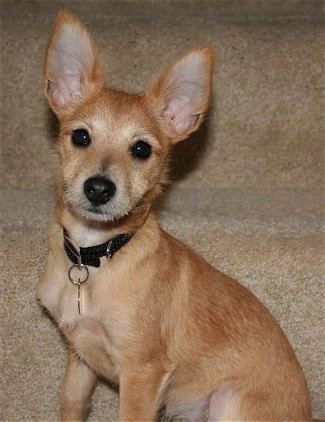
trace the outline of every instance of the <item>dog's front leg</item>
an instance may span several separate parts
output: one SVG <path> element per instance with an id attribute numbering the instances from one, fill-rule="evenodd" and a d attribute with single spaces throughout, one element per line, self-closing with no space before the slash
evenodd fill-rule
<path id="1" fill-rule="evenodd" d="M 120 377 L 120 421 L 155 421 L 157 416 L 158 411 L 161 404 L 162 394 L 170 374 L 172 370 L 166 369 L 166 365 L 154 363 L 144 366 L 140 366 L 134 370 L 129 370 Z"/>
<path id="2" fill-rule="evenodd" d="M 65 376 L 61 398 L 61 421 L 82 421 L 86 419 L 87 415 L 88 402 L 95 386 L 97 381 L 97 377 L 95 373 L 77 356 L 73 350 L 69 350 L 68 364 Z"/>

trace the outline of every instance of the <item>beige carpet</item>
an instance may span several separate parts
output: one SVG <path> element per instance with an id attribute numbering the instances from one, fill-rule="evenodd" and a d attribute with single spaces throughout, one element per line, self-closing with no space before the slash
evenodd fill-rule
<path id="1" fill-rule="evenodd" d="M 0 189 L 1 265 L 0 272 L 1 370 L 0 421 L 58 421 L 60 386 L 65 368 L 66 346 L 55 326 L 41 310 L 35 298 L 35 288 L 47 251 L 46 226 L 52 207 L 52 193 L 50 154 L 55 122 L 43 97 L 42 65 L 45 48 L 54 18 L 59 8 L 68 8 L 87 24 L 97 41 L 111 86 L 134 91 L 142 90 L 149 78 L 171 59 L 190 48 L 203 45 L 212 45 L 218 53 L 214 87 L 215 97 L 209 119 L 204 128 L 176 150 L 173 172 L 176 183 L 160 206 L 161 221 L 165 228 L 191 245 L 208 260 L 249 287 L 268 306 L 287 334 L 303 367 L 310 387 L 315 418 L 325 418 L 324 317 L 325 264 L 324 259 L 324 83 L 324 32 L 323 1 L 219 1 L 215 0 L 143 1 L 1 1 L 1 170 Z M 94 393 L 90 420 L 117 420 L 117 394 L 102 382 Z"/>

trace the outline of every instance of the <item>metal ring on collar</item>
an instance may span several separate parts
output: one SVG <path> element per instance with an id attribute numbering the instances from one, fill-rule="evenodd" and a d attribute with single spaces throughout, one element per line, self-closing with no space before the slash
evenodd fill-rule
<path id="1" fill-rule="evenodd" d="M 73 264 L 70 268 L 68 273 L 70 281 L 74 284 L 79 285 L 80 285 L 87 281 L 87 280 L 89 276 L 89 271 L 86 265 L 82 264 Z M 78 270 L 79 274 L 76 278 L 76 271 Z"/>

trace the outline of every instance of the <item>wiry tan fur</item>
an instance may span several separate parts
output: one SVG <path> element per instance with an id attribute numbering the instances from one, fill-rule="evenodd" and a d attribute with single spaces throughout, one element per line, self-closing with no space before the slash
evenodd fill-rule
<path id="1" fill-rule="evenodd" d="M 55 320 L 69 342 L 69 360 L 62 393 L 61 420 L 81 420 L 86 418 L 88 402 L 99 374 L 119 385 L 120 397 L 120 420 L 136 421 L 155 420 L 159 409 L 164 405 L 169 416 L 196 421 L 202 420 L 310 420 L 311 413 L 308 389 L 299 364 L 283 332 L 265 307 L 245 288 L 236 281 L 216 270 L 186 246 L 161 229 L 150 206 L 167 180 L 168 157 L 174 143 L 184 139 L 201 124 L 210 99 L 213 52 L 207 48 L 192 51 L 165 70 L 149 87 L 143 96 L 129 94 L 105 88 L 102 68 L 92 40 L 78 20 L 67 12 L 60 12 L 47 52 L 45 67 L 47 97 L 60 122 L 60 131 L 56 151 L 56 212 L 50 228 L 50 251 L 43 277 L 38 287 L 38 296 Z M 77 287 L 69 281 L 68 270 L 72 265 L 63 249 L 63 226 L 78 246 L 90 246 L 100 244 L 121 233 L 136 231 L 135 236 L 108 261 L 102 257 L 100 268 L 89 267 L 89 278 L 82 287 L 82 316 L 77 313 Z M 99 173 L 113 180 L 117 187 L 117 193 L 97 217 L 90 210 L 81 189 L 86 179 Z M 152 147 L 152 156 L 141 162 L 130 155 L 130 147 L 137 139 L 145 139 Z M 93 142 L 86 148 L 78 148 L 71 143 L 71 131 L 80 128 L 87 129 Z"/>

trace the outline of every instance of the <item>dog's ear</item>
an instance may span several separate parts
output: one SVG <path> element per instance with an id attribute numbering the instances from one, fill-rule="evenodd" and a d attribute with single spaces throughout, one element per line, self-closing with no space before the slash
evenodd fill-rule
<path id="1" fill-rule="evenodd" d="M 57 17 L 47 51 L 45 62 L 45 71 L 46 95 L 53 110 L 59 117 L 63 114 L 70 110 L 77 104 L 88 99 L 92 95 L 100 90 L 104 84 L 104 78 L 101 63 L 93 41 L 86 29 L 83 26 L 73 15 L 66 11 L 60 11 Z"/>
<path id="2" fill-rule="evenodd" d="M 208 108 L 211 92 L 211 87 L 214 56 L 212 48 L 202 48 L 190 52 L 181 58 L 163 72 L 153 83 L 146 92 L 146 96 L 153 105 L 155 110 L 164 121 L 170 136 L 176 142 L 186 138 L 191 133 L 197 129 L 200 125 Z"/>

